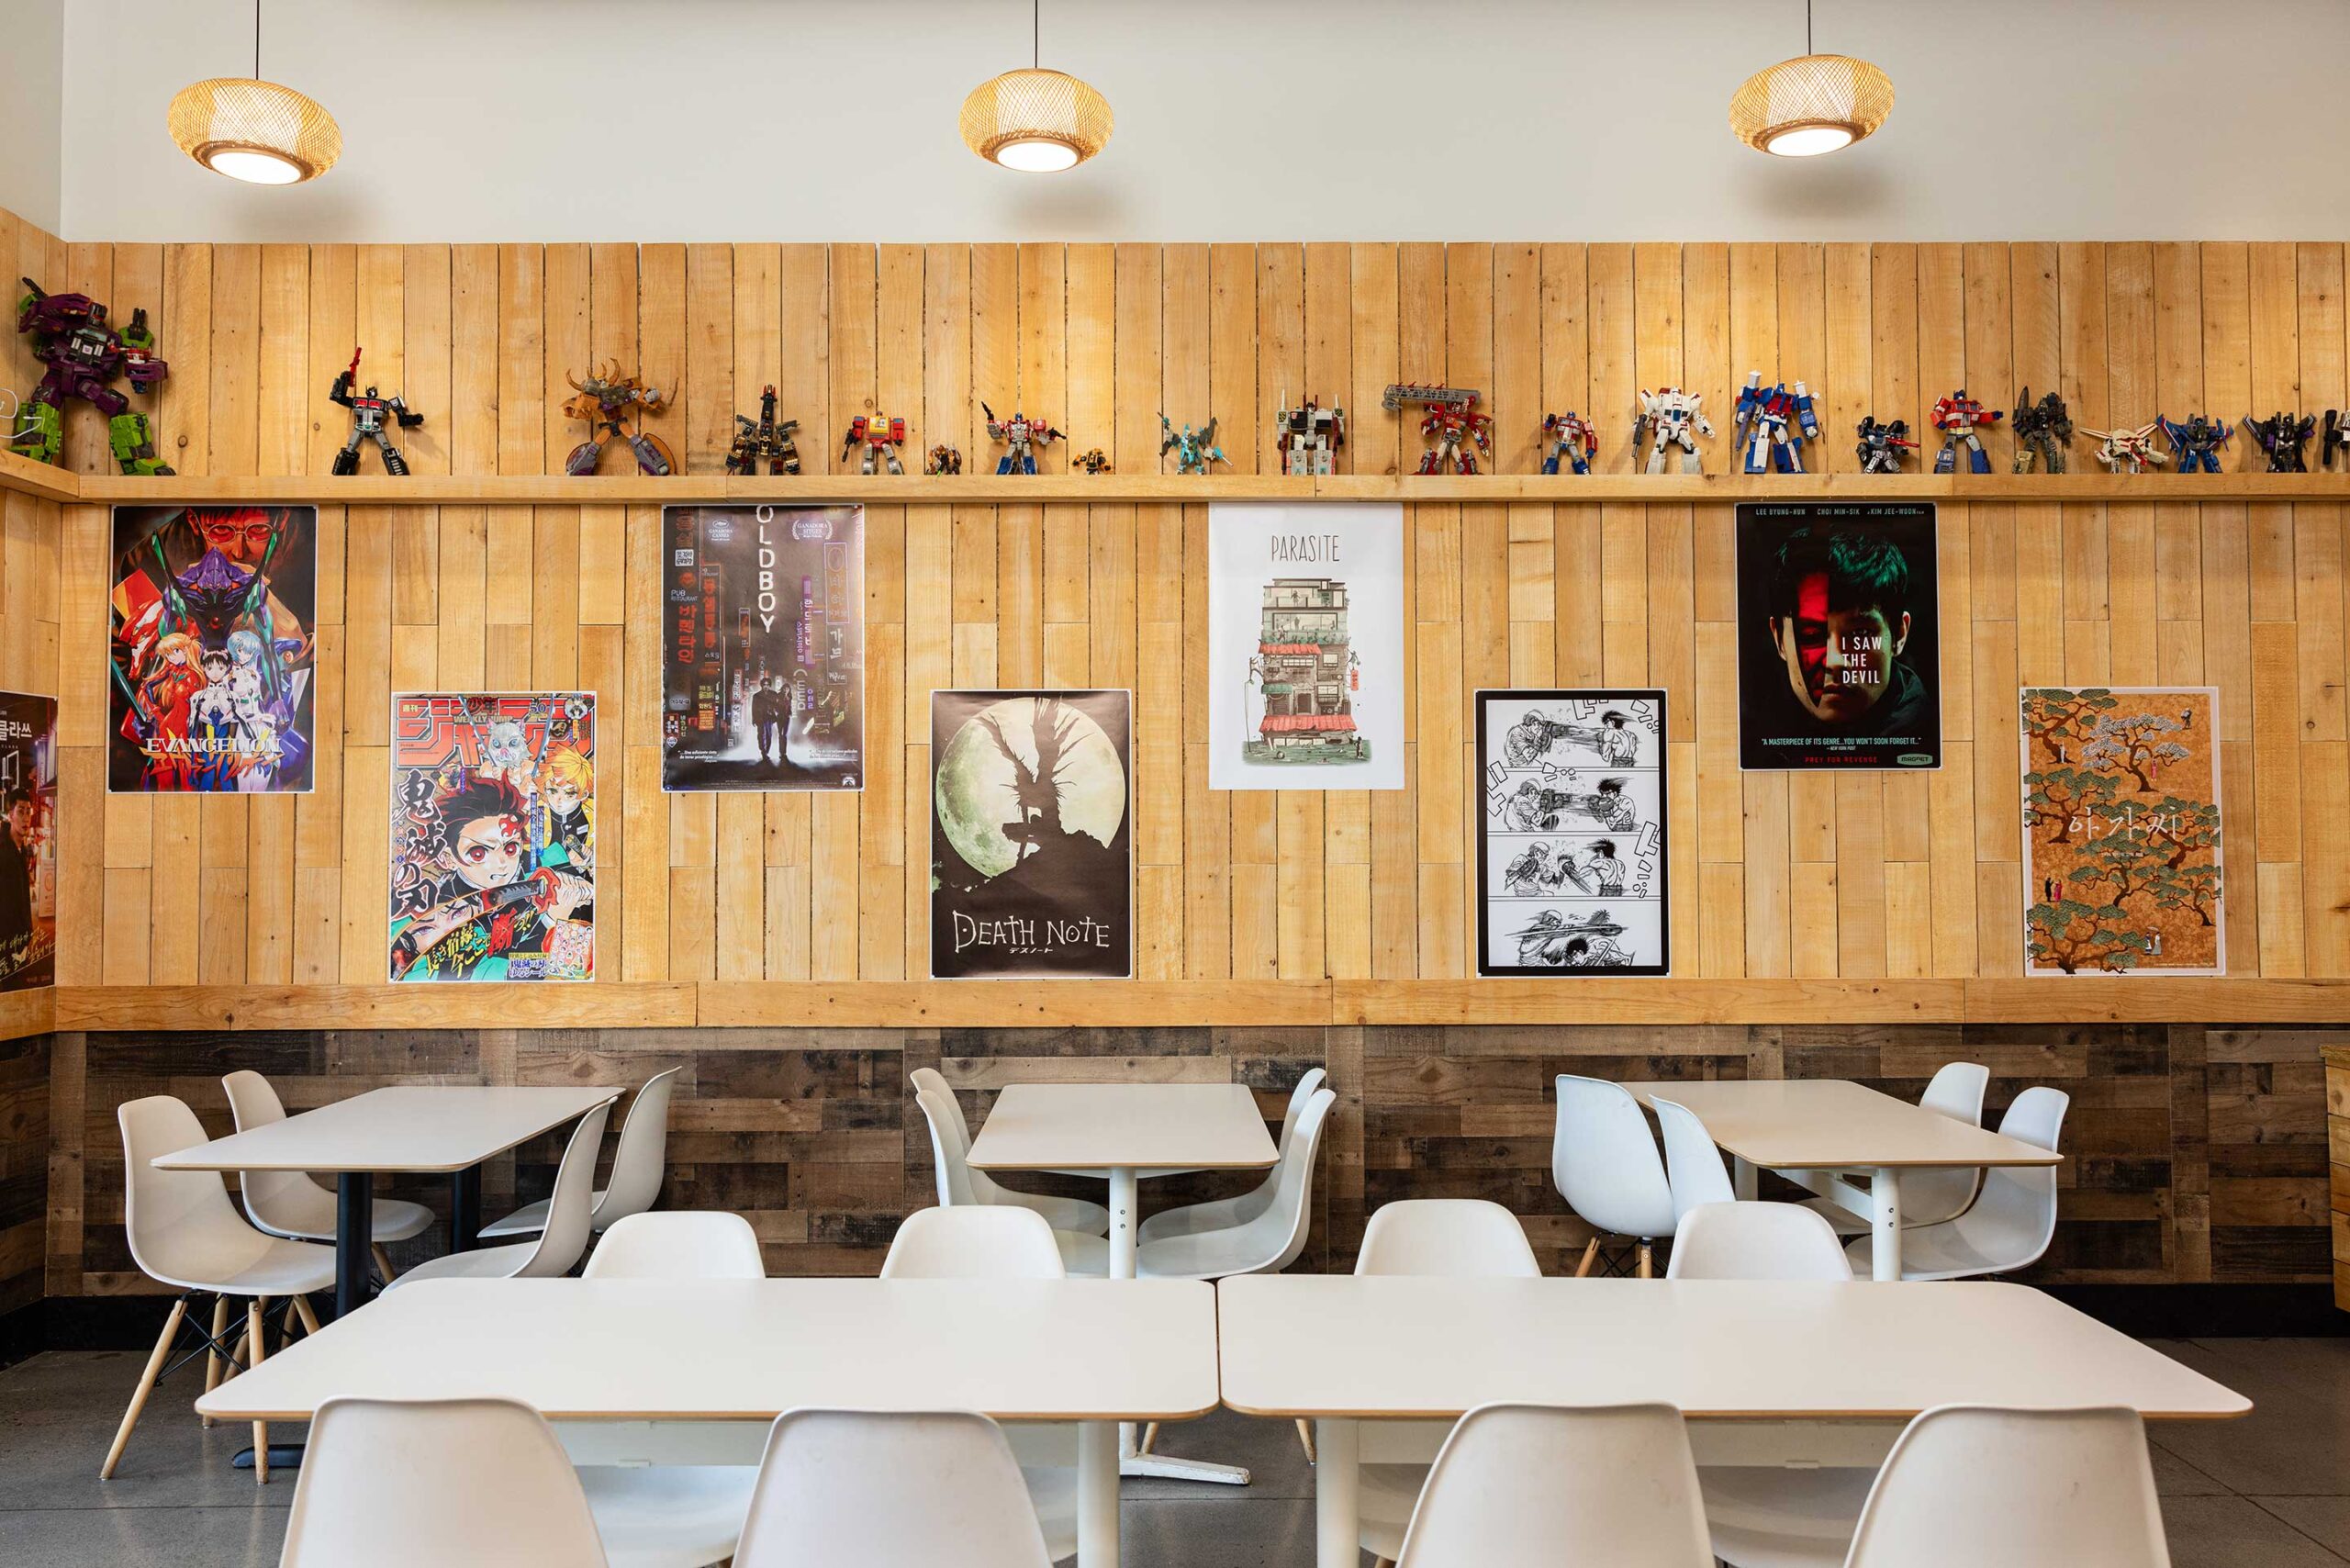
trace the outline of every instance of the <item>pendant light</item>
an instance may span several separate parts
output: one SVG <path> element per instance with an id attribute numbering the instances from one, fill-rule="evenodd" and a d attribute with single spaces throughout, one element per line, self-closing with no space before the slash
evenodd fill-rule
<path id="1" fill-rule="evenodd" d="M 965 99 L 960 115 L 961 138 L 975 153 L 1005 168 L 1029 172 L 1054 172 L 1071 168 L 1099 153 L 1113 132 L 1113 112 L 1102 95 L 1084 81 L 1040 66 L 1040 0 L 1032 0 L 1032 66 L 1007 72 L 981 84 Z"/>
<path id="2" fill-rule="evenodd" d="M 254 67 L 252 78 L 213 78 L 194 83 L 174 95 L 168 111 L 168 128 L 176 145 L 208 170 L 248 183 L 275 185 L 305 182 L 327 172 L 340 157 L 342 139 L 336 122 L 323 106 L 296 89 L 263 80 L 260 74 L 261 7 L 254 0 Z"/>
<path id="3" fill-rule="evenodd" d="M 1866 137 L 1881 127 L 1891 112 L 1895 95 L 1889 77 L 1874 64 L 1850 56 L 1811 53 L 1811 0 L 1806 0 L 1807 53 L 1756 73 L 1742 84 L 1731 99 L 1729 117 L 1733 129 L 1747 145 L 1779 156 L 1807 157 L 1837 151 Z"/>

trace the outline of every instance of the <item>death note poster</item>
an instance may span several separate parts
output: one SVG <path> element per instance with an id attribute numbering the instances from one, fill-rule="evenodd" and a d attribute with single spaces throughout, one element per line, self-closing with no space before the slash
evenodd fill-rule
<path id="1" fill-rule="evenodd" d="M 940 691 L 933 692 L 932 974 L 940 979 L 1039 977 L 1125 978 L 1130 975 L 1132 949 L 1130 698 L 1126 691 Z"/>

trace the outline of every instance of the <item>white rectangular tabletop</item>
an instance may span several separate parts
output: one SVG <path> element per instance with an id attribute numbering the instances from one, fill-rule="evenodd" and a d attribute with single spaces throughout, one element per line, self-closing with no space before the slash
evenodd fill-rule
<path id="1" fill-rule="evenodd" d="M 551 1419 L 769 1420 L 789 1408 L 968 1409 L 1002 1419 L 1185 1419 L 1211 1410 L 1218 1401 L 1214 1294 L 1205 1282 L 825 1279 L 728 1281 L 432 1280 L 397 1289 L 224 1383 L 197 1402 L 202 1414 L 233 1420 L 305 1418 L 330 1396 L 422 1399 L 498 1395 L 528 1404 Z"/>
<path id="2" fill-rule="evenodd" d="M 968 1155 L 969 1165 L 987 1170 L 1089 1170 L 1118 1168 L 1262 1169 L 1274 1165 L 1278 1154 L 1250 1091 L 1241 1084 L 1015 1084 L 1002 1091 Z"/>
<path id="3" fill-rule="evenodd" d="M 1585 1405 L 1667 1401 L 1693 1417 L 1796 1419 L 1906 1419 L 1942 1403 L 2131 1406 L 2149 1418 L 2230 1417 L 2252 1408 L 2243 1396 L 2039 1292 L 2013 1284 L 1444 1278 L 1280 1275 L 1229 1278 L 1217 1285 L 1224 1402 L 1249 1415 L 1331 1417 L 1449 1417 L 1494 1400 Z"/>
<path id="4" fill-rule="evenodd" d="M 171 1170 L 341 1171 L 432 1173 L 460 1170 L 494 1157 L 618 1098 L 621 1091 L 610 1087 L 508 1087 L 449 1085 L 386 1087 L 154 1159 L 155 1167 Z"/>
<path id="5" fill-rule="evenodd" d="M 2054 1152 L 1964 1122 L 1846 1080 L 1754 1080 L 1627 1083 L 1623 1085 L 1646 1105 L 1651 1095 L 1676 1102 L 1698 1116 L 1718 1146 L 1760 1168 L 1772 1170 L 2018 1166 L 2054 1165 L 2063 1159 Z"/>

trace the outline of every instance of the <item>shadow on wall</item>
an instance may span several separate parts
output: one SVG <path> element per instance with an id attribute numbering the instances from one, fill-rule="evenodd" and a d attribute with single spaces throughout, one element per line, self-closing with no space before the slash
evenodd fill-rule
<path id="1" fill-rule="evenodd" d="M 1853 214 L 1894 207 L 1898 193 L 1898 183 L 1881 162 L 1830 157 L 1789 159 L 1755 154 L 1752 178 L 1742 182 L 1753 210 L 1774 218 L 1796 222 L 1849 220 Z"/>

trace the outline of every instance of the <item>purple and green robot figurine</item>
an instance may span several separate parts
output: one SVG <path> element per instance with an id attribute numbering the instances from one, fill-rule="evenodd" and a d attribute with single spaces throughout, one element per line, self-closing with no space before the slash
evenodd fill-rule
<path id="1" fill-rule="evenodd" d="M 1542 425 L 1544 437 L 1551 446 L 1540 467 L 1542 474 L 1559 475 L 1563 466 L 1574 475 L 1588 475 L 1598 442 L 1597 433 L 1592 423 L 1572 411 L 1545 414 Z"/>
<path id="2" fill-rule="evenodd" d="M 1801 442 L 1818 438 L 1820 431 L 1807 389 L 1800 379 L 1790 390 L 1784 382 L 1763 389 L 1759 372 L 1752 372 L 1739 395 L 1733 413 L 1733 435 L 1744 448 L 1744 472 L 1755 476 L 1774 470 L 1780 473 L 1802 473 Z"/>
<path id="3" fill-rule="evenodd" d="M 1920 443 L 1908 438 L 1908 421 L 1899 419 L 1882 423 L 1866 415 L 1856 427 L 1858 441 L 1856 454 L 1861 460 L 1863 473 L 1901 473 L 1902 449 L 1917 450 Z"/>
<path id="4" fill-rule="evenodd" d="M 2232 434 L 2232 426 L 2198 414 L 2182 422 L 2158 416 L 2157 423 L 2177 460 L 2177 473 L 2184 474 L 2198 472 L 2214 474 L 2221 473 L 2217 450 Z"/>
<path id="5" fill-rule="evenodd" d="M 26 293 L 19 302 L 18 331 L 30 337 L 33 353 L 45 372 L 21 409 L 9 444 L 17 454 L 46 465 L 58 462 L 64 445 L 64 404 L 71 399 L 85 400 L 107 418 L 111 451 L 124 476 L 170 476 L 174 471 L 157 455 L 150 416 L 129 410 L 128 398 L 110 384 L 118 376 L 127 378 L 134 390 L 147 391 L 168 376 L 168 364 L 154 354 L 155 342 L 143 308 L 135 310 L 128 327 L 113 329 L 105 306 L 80 293 L 48 294 L 29 278 L 22 278 Z"/>
<path id="6" fill-rule="evenodd" d="M 2315 418 L 2279 411 L 2264 420 L 2248 417 L 2242 423 L 2267 459 L 2267 473 L 2308 473 L 2304 448 L 2318 426 Z"/>

